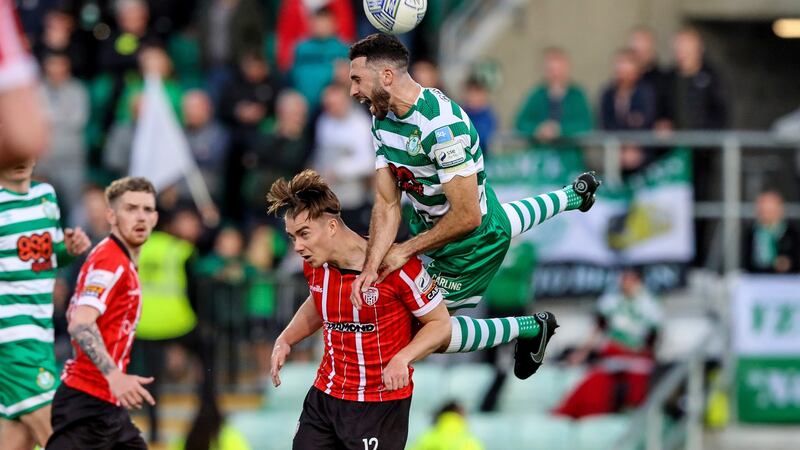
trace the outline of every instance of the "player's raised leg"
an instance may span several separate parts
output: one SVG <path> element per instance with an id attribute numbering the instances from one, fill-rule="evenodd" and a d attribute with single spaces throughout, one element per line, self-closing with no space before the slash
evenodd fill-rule
<path id="1" fill-rule="evenodd" d="M 511 225 L 512 238 L 528 230 L 562 212 L 578 209 L 583 212 L 588 211 L 593 205 L 595 201 L 595 193 L 601 182 L 596 176 L 594 172 L 586 172 L 577 177 L 572 184 L 561 189 L 547 193 L 503 204 L 503 208 Z"/>
<path id="2" fill-rule="evenodd" d="M 477 351 L 510 343 L 516 340 L 519 363 L 515 363 L 515 374 L 524 379 L 535 373 L 542 362 L 546 346 L 558 326 L 552 313 L 540 313 L 532 316 L 478 319 L 466 316 L 451 316 L 451 334 L 448 342 L 439 349 L 439 353 L 461 353 Z M 487 228 L 480 237 L 481 243 L 473 245 L 473 253 L 465 256 L 470 262 L 458 257 L 450 257 L 446 261 L 436 260 L 427 265 L 427 270 L 436 281 L 445 298 L 445 302 L 451 314 L 462 308 L 472 308 L 478 304 L 502 263 L 505 257 L 510 238 L 509 228 L 502 211 L 499 207 L 494 210 L 496 226 Z M 532 360 L 530 354 L 535 355 Z"/>

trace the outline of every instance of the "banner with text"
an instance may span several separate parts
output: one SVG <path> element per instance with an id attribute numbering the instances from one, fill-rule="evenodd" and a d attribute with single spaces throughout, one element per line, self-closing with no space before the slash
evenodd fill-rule
<path id="1" fill-rule="evenodd" d="M 617 185 L 603 184 L 599 192 L 597 204 L 586 214 L 575 212 L 559 215 L 537 226 L 520 237 L 536 244 L 540 263 L 534 278 L 537 296 L 588 295 L 599 294 L 615 279 L 617 267 L 631 265 L 644 267 L 646 283 L 658 291 L 673 288 L 683 283 L 683 268 L 693 257 L 694 242 L 692 220 L 691 162 L 688 150 L 676 149 L 627 178 L 624 183 Z M 550 150 L 538 150 L 493 156 L 486 165 L 489 179 L 501 202 L 509 202 L 560 188 L 586 170 L 579 153 Z"/>
<path id="2" fill-rule="evenodd" d="M 748 275 L 739 277 L 735 287 L 732 319 L 734 347 L 737 354 L 736 391 L 739 419 L 745 422 L 800 422 L 800 344 L 800 276 Z"/>

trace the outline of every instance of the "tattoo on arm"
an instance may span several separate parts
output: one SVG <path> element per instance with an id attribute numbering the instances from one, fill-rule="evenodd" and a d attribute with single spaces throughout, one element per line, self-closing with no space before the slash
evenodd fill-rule
<path id="1" fill-rule="evenodd" d="M 80 347 L 102 374 L 107 376 L 113 371 L 116 366 L 113 360 L 107 351 L 103 340 L 96 323 L 79 325 L 73 335 Z"/>

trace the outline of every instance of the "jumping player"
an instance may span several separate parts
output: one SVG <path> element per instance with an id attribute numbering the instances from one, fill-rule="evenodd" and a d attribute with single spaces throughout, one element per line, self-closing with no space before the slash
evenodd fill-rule
<path id="1" fill-rule="evenodd" d="M 311 294 L 276 341 L 272 357 L 272 379 L 277 387 L 280 383 L 279 372 L 294 345 L 322 328 L 325 351 L 313 386 L 306 397 L 293 446 L 295 450 L 362 449 L 400 450 L 405 447 L 413 383 L 410 364 L 430 354 L 449 336 L 449 317 L 438 289 L 418 258 L 413 258 L 365 292 L 365 306 L 358 310 L 349 301 L 350 289 L 366 258 L 367 240 L 348 228 L 341 219 L 339 201 L 326 183 L 313 171 L 305 170 L 288 182 L 282 179 L 273 184 L 268 196 L 270 214 L 285 209 L 286 230 L 292 241 L 294 250 L 304 258 L 304 272 Z M 412 337 L 412 323 L 417 321 L 423 325 Z"/>
<path id="2" fill-rule="evenodd" d="M 359 308 L 363 303 L 362 297 L 373 285 L 418 255 L 425 254 L 433 260 L 426 268 L 437 281 L 450 311 L 476 306 L 503 261 L 512 238 L 560 212 L 576 209 L 587 212 L 594 203 L 599 182 L 592 173 L 581 174 L 571 185 L 560 190 L 501 205 L 487 182 L 479 137 L 467 114 L 439 90 L 420 86 L 408 73 L 409 52 L 395 37 L 374 33 L 352 45 L 350 52 L 351 96 L 368 105 L 373 117 L 373 140 L 376 153 L 376 195 L 372 215 L 366 262 L 353 287 L 351 301 Z M 517 338 L 514 373 L 523 380 L 534 373 L 541 364 L 546 346 L 558 325 L 553 314 L 545 312 L 534 316 L 503 319 L 475 319 L 459 315 L 451 318 L 451 336 L 442 342 L 440 350 L 448 353 L 479 350 L 503 344 Z M 406 193 L 416 212 L 409 224 L 414 238 L 394 245 L 401 217 L 400 194 Z"/>
<path id="3" fill-rule="evenodd" d="M 147 179 L 126 177 L 115 181 L 105 190 L 108 207 L 106 216 L 111 228 L 111 235 L 100 242 L 89 255 L 80 272 L 75 293 L 70 302 L 68 313 L 68 330 L 71 336 L 75 354 L 66 364 L 62 377 L 62 382 L 54 397 L 52 411 L 53 434 L 46 446 L 46 450 L 67 450 L 96 448 L 131 449 L 146 449 L 147 445 L 125 409 L 140 408 L 145 401 L 152 405 L 155 401 L 143 386 L 154 380 L 125 373 L 141 310 L 141 293 L 136 266 L 141 246 L 145 243 L 157 221 L 155 189 Z"/>

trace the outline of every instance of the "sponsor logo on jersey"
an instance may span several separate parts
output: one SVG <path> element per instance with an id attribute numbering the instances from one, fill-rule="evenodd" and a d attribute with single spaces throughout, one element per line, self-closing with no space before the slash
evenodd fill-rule
<path id="1" fill-rule="evenodd" d="M 450 280 L 441 276 L 436 278 L 437 285 L 441 288 L 446 292 L 456 291 L 460 291 L 462 288 L 462 283 Z"/>
<path id="2" fill-rule="evenodd" d="M 377 302 L 379 298 L 379 290 L 375 287 L 369 287 L 363 294 L 364 302 L 369 306 L 374 306 Z"/>
<path id="3" fill-rule="evenodd" d="M 415 279 L 415 283 L 417 287 L 420 291 L 422 297 L 429 301 L 434 300 L 439 293 L 439 290 L 437 286 L 437 281 L 430 276 L 426 270 L 423 270 Z"/>
<path id="4" fill-rule="evenodd" d="M 389 163 L 390 170 L 395 178 L 398 187 L 401 191 L 408 192 L 413 192 L 419 195 L 423 195 L 424 191 L 424 187 L 422 183 L 418 181 L 412 171 L 406 167 L 402 166 L 397 166 L 391 163 Z"/>
<path id="5" fill-rule="evenodd" d="M 422 152 L 421 140 L 421 134 L 419 129 L 415 129 L 411 134 L 406 144 L 406 148 L 408 155 L 413 156 L 418 154 Z"/>
<path id="6" fill-rule="evenodd" d="M 466 152 L 464 146 L 461 142 L 456 141 L 449 144 L 437 144 L 434 148 L 434 154 L 439 166 L 445 169 L 457 167 L 464 163 L 466 160 Z"/>
<path id="7" fill-rule="evenodd" d="M 315 285 L 310 285 L 309 288 L 312 292 L 322 293 L 323 292 L 323 288 L 319 286 Z"/>
<path id="8" fill-rule="evenodd" d="M 437 144 L 441 144 L 450 142 L 454 140 L 453 134 L 449 127 L 445 126 L 437 129 L 434 132 L 435 137 Z"/>
<path id="9" fill-rule="evenodd" d="M 432 285 L 431 289 L 424 293 L 423 294 L 427 301 L 431 301 L 435 299 L 439 293 L 440 291 L 436 285 L 435 281 Z"/>
<path id="10" fill-rule="evenodd" d="M 93 284 L 94 285 L 86 285 L 81 293 L 81 297 L 86 296 L 97 298 L 100 298 L 105 290 L 105 286 Z"/>
<path id="11" fill-rule="evenodd" d="M 332 331 L 352 333 L 370 333 L 376 331 L 376 325 L 369 323 L 341 322 L 325 322 L 324 325 L 327 331 Z"/>
<path id="12" fill-rule="evenodd" d="M 81 297 L 86 296 L 97 298 L 100 298 L 106 290 L 109 285 L 111 285 L 115 274 L 111 271 L 96 269 L 87 274 L 83 289 L 80 294 Z"/>
<path id="13" fill-rule="evenodd" d="M 430 284 L 433 280 L 426 270 L 423 269 L 420 273 L 415 279 L 415 283 L 420 292 L 424 292 L 428 289 Z"/>
<path id="14" fill-rule="evenodd" d="M 53 246 L 51 234 L 48 231 L 41 234 L 34 234 L 27 236 L 21 236 L 17 241 L 17 252 L 19 259 L 25 262 L 32 261 L 32 271 L 36 273 L 53 269 L 53 264 L 52 260 L 53 252 Z"/>

